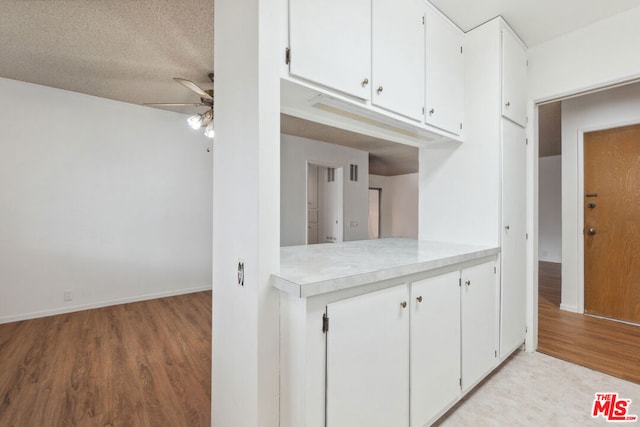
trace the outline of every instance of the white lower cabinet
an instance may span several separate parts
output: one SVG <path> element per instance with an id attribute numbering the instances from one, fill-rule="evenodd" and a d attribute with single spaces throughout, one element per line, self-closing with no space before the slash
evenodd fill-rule
<path id="1" fill-rule="evenodd" d="M 459 398 L 461 393 L 460 386 L 460 301 L 459 270 L 450 273 L 412 283 L 411 288 L 411 347 L 410 376 L 411 426 L 424 426 L 434 421 Z"/>
<path id="2" fill-rule="evenodd" d="M 497 294 L 497 284 L 496 263 L 487 263 L 461 270 L 461 296 L 462 366 L 462 391 L 466 392 L 475 385 L 496 366 L 498 360 L 497 355 L 498 325 Z"/>
<path id="3" fill-rule="evenodd" d="M 326 304 L 326 313 L 328 329 L 326 335 L 326 427 L 351 427 L 355 426 L 380 427 L 417 427 L 430 425 L 456 402 L 472 387 L 495 367 L 498 331 L 496 261 L 492 261 L 406 284 Z"/>
<path id="4" fill-rule="evenodd" d="M 409 306 L 407 285 L 401 285 L 326 305 L 330 324 L 327 339 L 327 376 L 326 427 L 350 427 L 359 426 L 376 427 L 409 426 Z"/>

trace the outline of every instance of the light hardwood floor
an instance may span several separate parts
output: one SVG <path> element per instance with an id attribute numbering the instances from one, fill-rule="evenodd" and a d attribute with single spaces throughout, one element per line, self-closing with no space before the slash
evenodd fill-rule
<path id="1" fill-rule="evenodd" d="M 560 264 L 540 262 L 539 267 L 539 312 L 538 351 L 586 367 L 640 384 L 640 326 L 633 325 L 559 310 L 561 290 Z"/>
<path id="2" fill-rule="evenodd" d="M 210 426 L 211 362 L 211 291 L 122 305 L 0 325 L 0 426 L 154 426 Z"/>

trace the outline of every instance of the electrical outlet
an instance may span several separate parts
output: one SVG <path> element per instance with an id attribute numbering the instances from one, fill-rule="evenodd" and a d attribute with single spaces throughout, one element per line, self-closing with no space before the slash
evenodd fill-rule
<path id="1" fill-rule="evenodd" d="M 64 301 L 72 301 L 73 299 L 73 291 L 71 290 L 65 290 L 63 294 Z"/>

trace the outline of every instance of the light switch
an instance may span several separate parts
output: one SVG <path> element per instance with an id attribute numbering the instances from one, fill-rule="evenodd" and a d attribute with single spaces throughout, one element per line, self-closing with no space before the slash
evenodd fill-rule
<path id="1" fill-rule="evenodd" d="M 238 268 L 237 273 L 238 285 L 243 286 L 244 286 L 244 261 L 240 260 L 238 260 Z"/>

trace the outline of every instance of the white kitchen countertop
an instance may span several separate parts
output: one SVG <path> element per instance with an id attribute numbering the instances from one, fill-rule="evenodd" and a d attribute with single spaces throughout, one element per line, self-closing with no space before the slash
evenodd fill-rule
<path id="1" fill-rule="evenodd" d="M 399 238 L 384 239 L 285 247 L 281 248 L 280 272 L 272 275 L 272 282 L 275 287 L 285 292 L 301 297 L 309 297 L 430 270 L 494 255 L 500 252 L 498 247 L 468 245 L 453 243 L 427 241 Z"/>

